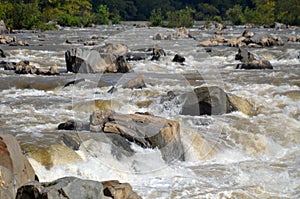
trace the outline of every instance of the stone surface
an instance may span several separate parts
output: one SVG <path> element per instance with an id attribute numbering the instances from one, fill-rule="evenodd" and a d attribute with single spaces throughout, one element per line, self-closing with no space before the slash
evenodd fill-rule
<path id="1" fill-rule="evenodd" d="M 177 159 L 184 160 L 184 154 L 182 144 L 181 144 L 179 123 L 174 120 L 170 120 L 146 114 L 140 114 L 138 113 L 126 115 L 127 114 L 121 114 L 110 110 L 100 111 L 94 112 L 90 117 L 90 130 L 96 132 L 112 133 L 117 134 L 123 137 L 132 142 L 134 142 L 142 147 L 147 148 L 153 148 L 158 147 L 161 151 L 163 159 L 167 162 Z"/>
<path id="2" fill-rule="evenodd" d="M 133 191 L 131 185 L 127 183 L 120 183 L 120 182 L 116 180 L 112 180 L 110 181 L 106 181 L 102 182 L 103 186 L 103 192 L 105 196 L 115 199 L 141 199 L 141 198 L 137 193 Z"/>
<path id="3" fill-rule="evenodd" d="M 21 149 L 17 141 L 14 137 L 10 135 L 0 134 L 0 192 L 0 199 L 10 198 L 14 198 L 18 187 L 22 186 L 22 185 L 35 179 L 35 173 L 32 167 L 26 157 L 22 153 Z"/>
<path id="4" fill-rule="evenodd" d="M 231 111 L 236 111 L 237 109 L 232 103 L 229 99 L 227 93 L 222 89 L 218 87 L 212 86 L 210 87 L 198 87 L 194 89 L 194 91 L 186 93 L 180 96 L 182 102 L 183 101 L 184 102 L 181 113 L 183 115 L 218 115 L 233 112 Z"/>

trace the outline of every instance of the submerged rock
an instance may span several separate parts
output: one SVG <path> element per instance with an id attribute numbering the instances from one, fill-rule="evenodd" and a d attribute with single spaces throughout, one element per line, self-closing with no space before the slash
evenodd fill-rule
<path id="1" fill-rule="evenodd" d="M 231 102 L 227 94 L 224 90 L 220 88 L 215 86 L 210 86 L 212 87 L 200 87 L 196 88 L 191 92 L 186 93 L 180 96 L 181 100 L 184 102 L 182 108 L 181 114 L 184 115 L 218 115 L 232 112 L 233 111 L 237 111 L 237 109 L 235 105 Z"/>
<path id="2" fill-rule="evenodd" d="M 48 169 L 49 169 L 56 165 L 66 164 L 78 162 L 82 161 L 82 158 L 74 151 L 66 146 L 62 144 L 56 144 L 40 145 L 35 144 L 37 143 L 30 144 L 32 143 L 22 144 L 22 148 L 28 156 L 34 159 Z"/>
<path id="3" fill-rule="evenodd" d="M 16 189 L 26 183 L 35 180 L 35 174 L 33 169 L 26 157 L 22 153 L 21 149 L 17 141 L 13 136 L 9 135 L 0 134 L 0 192 L 0 198 L 14 198 L 16 193 Z"/>
<path id="4" fill-rule="evenodd" d="M 172 62 L 176 62 L 181 63 L 185 62 L 185 59 L 182 55 L 176 54 L 172 60 Z"/>

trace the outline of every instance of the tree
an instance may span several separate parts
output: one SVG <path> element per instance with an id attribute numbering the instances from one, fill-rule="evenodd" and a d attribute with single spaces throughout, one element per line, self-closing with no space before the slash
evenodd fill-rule
<path id="1" fill-rule="evenodd" d="M 226 12 L 226 18 L 233 23 L 233 24 L 238 25 L 242 24 L 244 22 L 243 15 L 243 10 L 242 6 L 238 5 L 236 5 L 232 8 L 229 8 Z"/>
<path id="2" fill-rule="evenodd" d="M 99 5 L 96 15 L 96 23 L 105 24 L 109 24 L 110 21 L 109 18 L 110 15 L 108 7 L 105 5 Z"/>
<path id="3" fill-rule="evenodd" d="M 163 16 L 160 7 L 159 9 L 155 10 L 157 9 L 152 10 L 150 18 L 150 22 L 152 26 L 159 26 L 163 25 L 163 21 L 164 17 Z"/>
<path id="4" fill-rule="evenodd" d="M 167 14 L 168 27 L 190 27 L 194 25 L 194 22 L 193 15 L 195 12 L 195 10 L 191 8 L 187 7 L 184 9 L 182 9 L 177 11 L 171 12 L 170 10 Z"/>

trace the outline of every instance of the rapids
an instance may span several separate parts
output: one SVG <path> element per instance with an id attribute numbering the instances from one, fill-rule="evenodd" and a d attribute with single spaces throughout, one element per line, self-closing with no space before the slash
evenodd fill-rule
<path id="1" fill-rule="evenodd" d="M 226 47 L 215 47 L 208 49 L 197 46 L 199 42 L 212 37 L 215 31 L 203 31 L 196 27 L 189 30 L 196 39 L 160 40 L 152 40 L 156 33 L 170 34 L 175 30 L 163 28 L 141 28 L 120 25 L 78 29 L 68 28 L 59 31 L 33 32 L 19 32 L 14 35 L 18 39 L 28 42 L 30 46 L 0 46 L 9 55 L 2 61 L 18 61 L 26 59 L 36 66 L 44 68 L 57 65 L 61 70 L 65 70 L 64 52 L 72 47 L 89 48 L 93 47 L 83 45 L 83 41 L 89 40 L 93 34 L 102 35 L 96 42 L 99 46 L 109 42 L 121 42 L 127 44 L 131 51 L 156 46 L 162 47 L 168 54 L 159 61 L 142 60 L 129 62 L 133 67 L 134 73 L 122 74 L 72 74 L 66 73 L 59 76 L 47 77 L 32 75 L 17 75 L 12 72 L 0 69 L 0 131 L 15 135 L 23 148 L 28 144 L 40 146 L 60 143 L 59 139 L 64 132 L 57 130 L 58 123 L 71 119 L 87 121 L 92 110 L 110 108 L 122 113 L 149 112 L 155 115 L 179 121 L 181 138 L 184 146 L 186 161 L 168 164 L 164 162 L 158 149 L 143 149 L 132 143 L 131 148 L 135 153 L 127 157 L 113 155 L 114 148 L 119 146 L 105 141 L 97 134 L 88 139 L 87 132 L 74 132 L 83 142 L 76 152 L 83 160 L 65 165 L 58 154 L 52 168 L 47 168 L 33 158 L 29 159 L 41 181 L 49 181 L 65 176 L 72 176 L 100 181 L 114 179 L 130 183 L 135 191 L 144 198 L 300 198 L 300 61 L 297 57 L 300 50 L 300 43 L 285 42 L 285 46 L 249 49 L 254 54 L 270 61 L 274 70 L 237 70 L 235 56 L 238 48 Z M 253 103 L 256 111 L 252 116 L 237 112 L 214 116 L 180 116 L 181 105 L 173 101 L 161 102 L 161 98 L 170 90 L 179 95 L 201 85 L 217 85 L 230 94 L 234 94 Z M 145 75 L 146 88 L 133 90 L 121 88 L 122 82 L 132 78 L 136 73 Z M 292 35 L 300 35 L 300 28 L 295 30 L 253 29 L 253 32 L 265 32 L 272 35 L 277 35 L 285 39 Z M 227 36 L 239 36 L 244 31 L 244 27 L 229 27 L 221 32 Z M 176 53 L 183 55 L 187 59 L 183 65 L 171 61 Z M 75 85 L 63 87 L 69 80 L 86 79 Z M 114 85 L 118 90 L 111 94 L 106 92 Z M 71 44 L 65 43 L 67 39 L 75 42 Z"/>

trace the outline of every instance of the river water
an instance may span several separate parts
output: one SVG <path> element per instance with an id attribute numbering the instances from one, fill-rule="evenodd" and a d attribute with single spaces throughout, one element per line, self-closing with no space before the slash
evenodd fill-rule
<path id="1" fill-rule="evenodd" d="M 75 119 L 87 121 L 93 109 L 105 106 L 122 113 L 149 112 L 155 115 L 179 121 L 181 138 L 184 146 L 186 160 L 165 164 L 158 149 L 143 149 L 132 143 L 131 148 L 135 152 L 132 156 L 117 158 L 112 152 L 112 144 L 99 141 L 95 138 L 91 140 L 86 139 L 88 132 L 80 132 L 76 135 L 84 142 L 76 153 L 81 157 L 82 161 L 65 164 L 57 160 L 52 167 L 47 168 L 32 157 L 28 157 L 41 181 L 50 181 L 65 176 L 72 176 L 100 181 L 114 179 L 130 183 L 135 191 L 145 198 L 299 198 L 300 192 L 300 61 L 297 57 L 300 50 L 300 43 L 291 43 L 286 41 L 287 37 L 300 34 L 300 30 L 252 29 L 254 33 L 261 32 L 281 36 L 285 42 L 284 46 L 248 49 L 260 57 L 268 60 L 274 65 L 274 70 L 238 70 L 234 68 L 239 62 L 234 59 L 238 48 L 224 47 L 213 47 L 209 53 L 206 48 L 196 46 L 199 42 L 211 38 L 214 31 L 204 31 L 197 28 L 190 29 L 190 33 L 197 39 L 153 40 L 153 36 L 158 33 L 172 34 L 173 29 L 159 28 L 139 28 L 132 26 L 100 26 L 96 28 L 76 29 L 66 29 L 39 33 L 27 32 L 19 32 L 14 35 L 20 40 L 27 41 L 30 45 L 26 47 L 14 46 L 0 46 L 9 55 L 1 60 L 12 61 L 29 60 L 33 65 L 46 68 L 56 65 L 65 70 L 64 52 L 74 47 L 93 48 L 82 44 L 94 34 L 102 36 L 96 41 L 97 46 L 112 42 L 126 43 L 131 51 L 156 46 L 162 47 L 168 54 L 159 61 L 144 60 L 130 62 L 135 73 L 121 74 L 105 74 L 77 75 L 69 73 L 54 77 L 30 75 L 17 75 L 10 71 L 0 70 L 1 83 L 0 88 L 0 131 L 15 135 L 23 148 L 28 144 L 35 145 L 48 145 L 55 144 L 64 131 L 57 130 L 58 124 L 70 119 Z M 172 102 L 162 103 L 161 99 L 169 90 L 179 94 L 190 91 L 200 85 L 219 86 L 230 94 L 234 94 L 252 103 L 255 109 L 250 115 L 238 111 L 218 116 L 180 116 L 181 105 Z M 141 90 L 124 89 L 119 85 L 138 74 L 144 74 L 147 87 Z M 245 29 L 242 27 L 230 27 L 222 31 L 224 36 L 233 37 L 240 36 Z M 187 59 L 183 65 L 171 61 L 177 52 Z M 66 82 L 82 78 L 86 80 L 74 86 L 62 87 Z M 111 94 L 106 92 L 115 84 L 118 90 Z M 66 44 L 67 39 L 74 43 Z"/>

